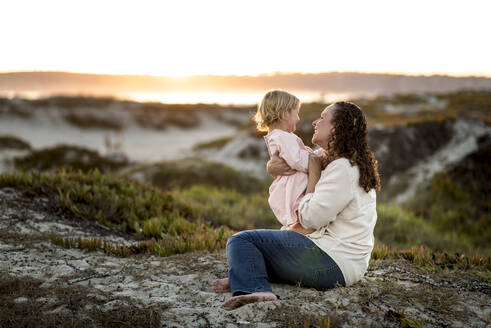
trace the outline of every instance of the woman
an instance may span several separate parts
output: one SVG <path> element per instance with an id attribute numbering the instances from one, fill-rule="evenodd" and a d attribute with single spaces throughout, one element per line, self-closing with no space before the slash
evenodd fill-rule
<path id="1" fill-rule="evenodd" d="M 312 154 L 309 159 L 308 180 L 307 188 L 299 206 L 298 214 L 301 227 L 294 227 L 289 230 L 253 230 L 237 233 L 229 239 L 226 250 L 229 268 L 229 277 L 211 282 L 215 292 L 232 292 L 232 297 L 223 304 L 224 309 L 232 309 L 253 302 L 275 300 L 279 298 L 272 292 L 269 282 L 280 282 L 294 284 L 300 283 L 304 286 L 319 289 L 333 288 L 337 285 L 348 286 L 360 280 L 367 269 L 374 242 L 373 232 L 376 221 L 376 190 L 380 189 L 380 185 L 376 161 L 369 147 L 366 119 L 360 108 L 353 103 L 345 102 L 338 102 L 325 108 L 320 117 L 312 123 L 315 129 L 312 142 L 325 150 L 323 158 Z M 268 172 L 274 175 L 285 175 L 294 173 L 280 159 L 274 158 L 268 164 Z M 327 166 L 323 169 L 323 159 L 327 161 Z"/>

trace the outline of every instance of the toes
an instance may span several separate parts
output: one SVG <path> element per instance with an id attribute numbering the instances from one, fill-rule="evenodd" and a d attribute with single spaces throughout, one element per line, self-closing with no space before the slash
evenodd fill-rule
<path id="1" fill-rule="evenodd" d="M 223 303 L 222 307 L 227 310 L 231 310 L 250 303 L 268 301 L 273 301 L 277 300 L 277 296 L 272 293 L 268 292 L 260 292 L 246 295 L 236 296 L 229 299 Z"/>
<path id="2" fill-rule="evenodd" d="M 223 278 L 225 279 L 220 279 L 212 281 L 211 285 L 214 292 L 218 293 L 222 293 L 230 291 L 230 284 L 228 278 Z"/>
<path id="3" fill-rule="evenodd" d="M 237 303 L 237 299 L 236 298 L 241 296 L 236 296 L 238 297 L 233 297 L 224 302 L 222 306 L 224 309 L 229 310 L 236 309 L 234 308 L 238 307 Z"/>

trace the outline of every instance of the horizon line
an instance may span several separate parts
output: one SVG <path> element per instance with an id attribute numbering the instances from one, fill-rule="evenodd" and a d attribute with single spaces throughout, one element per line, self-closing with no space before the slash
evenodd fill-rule
<path id="1" fill-rule="evenodd" d="M 314 72 L 291 72 L 279 71 L 248 75 L 244 74 L 231 74 L 227 75 L 219 74 L 201 74 L 181 76 L 164 75 L 144 74 L 107 73 L 93 72 L 62 71 L 54 70 L 12 70 L 10 71 L 0 71 L 0 74 L 25 73 L 62 73 L 88 75 L 110 76 L 131 77 L 155 77 L 179 79 L 183 79 L 197 77 L 265 77 L 300 74 L 301 75 L 314 75 L 338 73 L 343 74 L 353 74 L 351 73 L 370 75 L 394 75 L 418 77 L 423 77 L 442 76 L 456 78 L 491 78 L 491 74 L 482 74 L 468 73 L 462 74 L 438 72 L 427 73 L 423 72 L 417 73 L 397 72 L 379 71 L 357 71 L 345 70 L 347 71 L 338 70 Z"/>

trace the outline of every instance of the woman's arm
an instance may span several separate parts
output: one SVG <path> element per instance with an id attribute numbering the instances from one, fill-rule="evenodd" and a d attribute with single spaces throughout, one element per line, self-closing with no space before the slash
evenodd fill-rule
<path id="1" fill-rule="evenodd" d="M 309 179 L 306 195 L 301 200 L 298 210 L 299 221 L 305 229 L 318 229 L 326 225 L 335 220 L 337 216 L 349 203 L 353 197 L 353 192 L 352 188 L 353 180 L 351 164 L 345 159 L 337 161 L 331 162 L 322 174 L 322 178 L 318 179 L 320 175 L 319 170 L 320 163 L 312 162 L 313 165 L 312 170 L 309 166 Z M 312 178 L 310 175 L 312 171 Z"/>
<path id="2" fill-rule="evenodd" d="M 268 173 L 274 177 L 275 178 L 278 176 L 288 176 L 294 174 L 296 171 L 291 168 L 286 162 L 286 161 L 281 158 L 276 154 L 271 157 L 271 158 L 267 163 L 266 168 Z"/>
<path id="3" fill-rule="evenodd" d="M 306 190 L 305 194 L 313 193 L 315 189 L 315 187 L 320 178 L 322 169 L 322 161 L 321 157 L 312 154 L 309 156 L 308 175 L 308 181 Z"/>
<path id="4" fill-rule="evenodd" d="M 322 169 L 322 159 L 318 156 L 312 154 L 309 156 L 308 179 L 306 194 L 314 192 L 315 186 L 320 178 L 321 173 Z M 306 229 L 302 226 L 300 222 L 298 222 L 286 228 L 289 230 L 295 231 L 299 233 L 305 234 L 309 234 L 315 231 L 315 229 Z"/>

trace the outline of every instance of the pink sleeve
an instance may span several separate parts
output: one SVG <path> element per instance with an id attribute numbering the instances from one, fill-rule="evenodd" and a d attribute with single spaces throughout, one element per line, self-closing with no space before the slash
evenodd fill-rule
<path id="1" fill-rule="evenodd" d="M 293 134 L 287 133 L 282 133 L 280 134 L 276 134 L 272 136 L 271 141 L 278 146 L 279 152 L 279 156 L 284 159 L 291 168 L 298 171 L 304 172 L 308 172 L 309 152 L 305 148 L 300 138 Z"/>
<path id="2" fill-rule="evenodd" d="M 265 141 L 267 146 L 268 152 L 271 158 L 274 155 L 279 155 L 280 150 L 279 145 L 275 139 L 271 137 L 265 137 Z"/>

